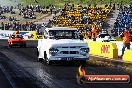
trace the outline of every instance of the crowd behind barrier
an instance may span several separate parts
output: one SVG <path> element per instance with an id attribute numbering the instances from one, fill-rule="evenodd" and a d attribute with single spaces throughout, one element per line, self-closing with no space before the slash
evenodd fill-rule
<path id="1" fill-rule="evenodd" d="M 15 9 L 19 10 L 19 15 L 23 17 L 24 18 L 32 19 L 36 19 L 35 11 L 36 12 L 46 14 L 49 12 L 52 13 L 56 13 L 60 10 L 59 9 L 55 9 L 57 8 L 53 5 L 46 6 L 36 5 L 32 5 L 32 4 L 24 6 L 25 5 L 19 4 L 18 3 L 17 7 L 9 6 L 0 6 L 0 19 L 4 19 L 7 17 L 1 15 L 7 13 L 16 14 Z M 12 16 L 11 18 L 13 18 Z"/>
<path id="2" fill-rule="evenodd" d="M 102 27 L 103 24 L 106 19 L 108 14 L 112 11 L 112 7 L 108 6 L 110 5 L 105 5 L 105 7 L 93 6 L 95 7 L 89 6 L 85 7 L 79 4 L 76 7 L 73 3 L 73 5 L 70 5 L 66 3 L 59 16 L 54 16 L 52 21 L 51 23 L 55 26 L 70 27 L 74 28 L 78 28 L 83 35 L 86 36 L 91 36 L 92 25 L 95 24 L 96 24 L 97 32 L 99 32 Z"/>
<path id="3" fill-rule="evenodd" d="M 25 18 L 37 19 L 36 18 L 36 17 L 34 13 L 37 12 L 47 14 L 49 11 L 52 15 L 53 11 L 55 13 L 59 12 L 58 11 L 54 5 L 50 5 L 45 7 L 46 6 L 37 5 L 35 6 L 31 4 L 32 5 L 28 5 L 24 7 L 20 7 L 19 11 L 20 9 L 20 15 L 21 15 Z"/>
<path id="4" fill-rule="evenodd" d="M 3 14 L 8 13 L 10 13 L 8 12 L 13 13 L 13 11 L 14 7 L 12 5 L 11 7 L 7 6 L 0 6 L 0 20 L 5 19 L 8 17 L 1 15 Z"/>
<path id="5" fill-rule="evenodd" d="M 86 37 L 84 38 L 91 38 L 92 33 L 91 32 L 93 23 L 94 24 L 96 24 L 96 28 L 98 33 L 101 30 L 104 23 L 108 15 L 113 9 L 114 8 L 115 10 L 115 4 L 113 4 L 113 7 L 108 5 L 103 6 L 105 7 L 96 6 L 98 5 L 93 6 L 89 5 L 90 6 L 83 6 L 79 4 L 77 5 L 66 3 L 61 11 L 60 15 L 58 16 L 56 16 L 56 12 L 57 13 L 61 10 L 56 10 L 56 7 L 52 5 L 46 6 L 48 7 L 38 5 L 34 6 L 35 5 L 30 5 L 24 6 L 20 4 L 19 3 L 17 8 L 18 8 L 20 13 L 18 14 L 21 16 L 26 19 L 35 19 L 36 17 L 34 13 L 36 12 L 41 13 L 47 13 L 49 9 L 52 15 L 53 11 L 55 15 L 53 18 L 53 20 L 49 20 L 48 24 L 47 25 L 51 24 L 55 26 L 60 26 L 67 27 L 78 28 L 81 33 Z M 28 22 L 22 23 L 18 22 L 16 17 L 9 17 L 9 20 L 12 22 L 7 23 L 1 22 L 0 28 L 3 30 L 12 30 L 19 31 L 17 30 L 32 31 L 37 31 L 37 33 L 40 33 L 39 28 L 41 27 L 32 22 Z M 132 16 L 131 17 L 132 8 L 130 7 L 125 7 L 121 9 L 120 8 L 120 13 L 118 17 L 116 22 L 115 23 L 114 29 L 111 31 L 113 34 L 117 34 L 119 32 L 117 31 L 121 32 L 126 25 L 130 27 L 132 26 L 131 22 Z M 14 8 L 13 6 L 9 7 L 4 7 L 0 6 L 0 18 L 3 19 L 7 19 L 1 14 L 12 12 L 10 13 L 15 14 Z M 121 30 L 117 30 L 118 29 L 119 29 Z"/>
<path id="6" fill-rule="evenodd" d="M 14 7 L 12 6 L 8 7 L 10 6 L 0 6 L 0 15 L 6 13 L 13 12 Z"/>
<path id="7" fill-rule="evenodd" d="M 7 6 L 0 6 L 0 29 L 2 30 L 6 30 L 19 31 L 17 30 L 22 31 L 35 31 L 39 34 L 42 34 L 40 30 L 39 32 L 39 30 L 41 26 L 39 24 L 35 24 L 35 23 L 31 21 L 30 23 L 28 20 L 22 23 L 23 22 L 16 20 L 19 18 L 16 16 L 14 16 L 10 14 L 16 14 L 22 17 L 24 18 L 22 19 L 36 19 L 36 17 L 35 13 L 48 14 L 53 13 L 55 14 L 59 12 L 59 9 L 56 9 L 56 7 L 52 5 L 46 6 L 34 5 L 30 4 L 32 5 L 27 5 L 25 6 L 21 4 L 17 4 L 19 5 L 17 7 L 9 6 L 11 7 Z M 10 17 L 6 17 L 6 15 L 4 14 L 9 13 L 11 16 Z M 7 22 L 3 21 L 4 18 L 5 20 L 6 18 Z M 44 25 L 46 26 L 45 23 Z M 16 11 L 18 12 L 15 12 Z"/>
<path id="8" fill-rule="evenodd" d="M 18 30 L 22 31 L 20 30 L 28 31 L 32 31 L 36 29 L 37 27 L 35 26 L 37 25 L 31 22 L 27 22 L 24 24 L 22 24 L 18 22 L 8 23 L 3 23 L 2 21 L 1 25 L 1 29 L 4 30 L 13 30 L 18 31 Z"/>
<path id="9" fill-rule="evenodd" d="M 119 13 L 115 23 L 114 22 L 114 27 L 112 31 L 111 29 L 111 33 L 115 36 L 117 36 L 125 29 L 123 28 L 127 27 L 131 30 L 129 31 L 132 32 L 132 9 L 131 5 L 127 7 L 125 6 L 123 6 L 123 7 L 119 9 Z"/>

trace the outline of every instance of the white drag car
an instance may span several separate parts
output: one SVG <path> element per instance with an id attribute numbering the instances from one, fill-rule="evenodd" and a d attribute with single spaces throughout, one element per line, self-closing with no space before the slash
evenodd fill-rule
<path id="1" fill-rule="evenodd" d="M 87 59 L 89 59 L 89 49 L 88 44 L 83 41 L 79 39 L 79 33 L 76 31 L 79 31 L 75 28 L 59 27 L 56 27 L 52 28 L 46 28 L 44 31 L 44 35 L 46 36 L 42 39 L 38 39 L 38 47 L 37 45 L 38 51 L 38 60 L 40 61 L 44 59 L 47 63 L 47 64 L 51 65 L 53 62 L 58 61 L 73 61 L 78 62 L 79 60 L 80 64 L 84 64 L 83 65 L 85 64 Z"/>
<path id="2" fill-rule="evenodd" d="M 98 35 L 96 39 L 96 41 L 108 42 L 112 41 L 116 41 L 116 39 L 115 39 L 110 35 L 106 33 L 102 33 Z"/>

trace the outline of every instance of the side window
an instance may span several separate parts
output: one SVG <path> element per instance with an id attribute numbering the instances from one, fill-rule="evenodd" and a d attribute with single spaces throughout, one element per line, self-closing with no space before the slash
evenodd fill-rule
<path id="1" fill-rule="evenodd" d="M 72 36 L 75 36 L 76 39 L 79 38 L 79 32 L 75 31 Z"/>
<path id="2" fill-rule="evenodd" d="M 45 29 L 44 31 L 44 38 L 46 39 L 48 37 L 48 33 Z"/>

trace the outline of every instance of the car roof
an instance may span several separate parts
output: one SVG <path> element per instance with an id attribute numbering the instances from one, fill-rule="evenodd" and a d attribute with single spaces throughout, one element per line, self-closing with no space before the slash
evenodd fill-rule
<path id="1" fill-rule="evenodd" d="M 79 30 L 77 28 L 73 28 L 65 27 L 54 27 L 52 28 L 48 28 L 44 29 L 47 31 L 54 30 Z"/>

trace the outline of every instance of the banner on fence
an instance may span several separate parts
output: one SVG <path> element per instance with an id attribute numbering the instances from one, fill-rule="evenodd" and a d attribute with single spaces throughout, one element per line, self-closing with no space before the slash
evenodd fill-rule
<path id="1" fill-rule="evenodd" d="M 15 32 L 15 31 L 4 30 L 0 30 L 0 39 L 9 39 L 7 38 Z"/>

